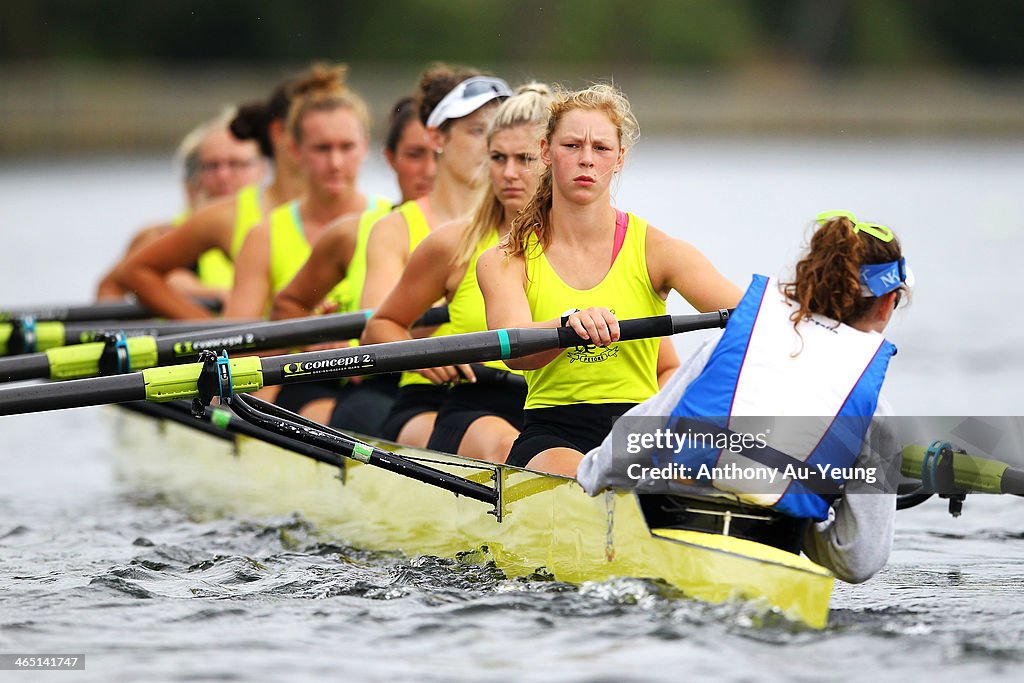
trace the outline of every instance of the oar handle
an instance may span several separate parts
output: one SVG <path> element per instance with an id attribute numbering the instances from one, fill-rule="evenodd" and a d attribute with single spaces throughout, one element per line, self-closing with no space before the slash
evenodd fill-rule
<path id="1" fill-rule="evenodd" d="M 694 315 L 667 315 L 619 321 L 620 341 L 669 336 L 674 334 L 716 327 L 726 327 L 730 314 L 730 309 L 721 309 L 713 312 Z M 591 345 L 590 340 L 584 340 L 571 327 L 558 328 L 559 348 Z"/>

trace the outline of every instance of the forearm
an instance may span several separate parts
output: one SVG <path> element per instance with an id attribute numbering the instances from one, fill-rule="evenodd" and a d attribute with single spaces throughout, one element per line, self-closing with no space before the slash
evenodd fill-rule
<path id="1" fill-rule="evenodd" d="M 103 277 L 97 286 L 96 297 L 96 301 L 107 301 L 121 299 L 125 297 L 130 291 L 120 285 L 116 279 L 114 270 L 111 270 Z"/>
<path id="2" fill-rule="evenodd" d="M 146 266 L 135 266 L 125 269 L 120 269 L 114 274 L 120 284 L 134 293 L 139 300 L 157 315 L 173 319 L 204 319 L 213 317 L 212 313 L 204 307 L 193 302 L 169 286 L 164 274 Z"/>
<path id="3" fill-rule="evenodd" d="M 271 310 L 270 317 L 273 320 L 280 320 L 312 316 L 314 313 L 314 308 L 315 304 L 309 304 L 301 298 L 297 297 L 289 291 L 290 287 L 287 287 L 274 297 Z"/>
<path id="4" fill-rule="evenodd" d="M 168 284 L 176 291 L 188 297 L 208 299 L 214 299 L 222 301 L 226 298 L 227 294 L 226 290 L 205 285 L 193 271 L 184 268 L 180 268 L 168 273 L 167 278 Z"/>
<path id="5" fill-rule="evenodd" d="M 373 315 L 367 322 L 360 339 L 360 343 L 364 345 L 406 340 L 414 338 L 408 328 L 393 320 Z"/>

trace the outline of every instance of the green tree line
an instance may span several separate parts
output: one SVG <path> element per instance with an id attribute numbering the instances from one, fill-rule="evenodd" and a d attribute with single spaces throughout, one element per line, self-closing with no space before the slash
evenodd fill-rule
<path id="1" fill-rule="evenodd" d="M 295 3 L 259 0 L 16 0 L 0 4 L 0 60 L 108 62 L 163 64 L 218 61 L 253 64 L 318 58 L 401 63 L 442 59 L 484 64 L 509 61 L 534 62 L 739 66 L 754 63 L 805 63 L 826 68 L 945 67 L 996 71 L 1024 67 L 1024 2 L 1017 0 L 670 0 L 305 0 Z"/>

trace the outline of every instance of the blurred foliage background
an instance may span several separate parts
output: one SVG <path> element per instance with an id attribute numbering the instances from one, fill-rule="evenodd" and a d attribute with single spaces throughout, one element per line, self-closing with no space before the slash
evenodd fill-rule
<path id="1" fill-rule="evenodd" d="M 0 4 L 0 153 L 51 153 L 101 149 L 164 148 L 194 121 L 210 115 L 221 105 L 261 96 L 282 77 L 317 59 L 350 62 L 353 83 L 379 111 L 414 85 L 417 72 L 431 60 L 472 64 L 516 81 L 531 77 L 577 86 L 593 80 L 614 80 L 632 97 L 645 128 L 697 135 L 722 133 L 956 135 L 1018 135 L 1024 126 L 1024 3 L 1019 0 L 543 0 L 389 0 L 385 2 L 322 0 L 288 3 L 263 0 L 32 0 Z"/>

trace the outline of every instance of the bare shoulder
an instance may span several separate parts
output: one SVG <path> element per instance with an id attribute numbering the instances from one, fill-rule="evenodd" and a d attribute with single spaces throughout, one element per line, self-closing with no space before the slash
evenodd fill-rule
<path id="1" fill-rule="evenodd" d="M 201 246 L 217 246 L 226 251 L 230 246 L 230 241 L 234 230 L 236 214 L 236 201 L 234 197 L 226 197 L 206 205 L 196 211 L 177 228 L 172 234 L 178 234 L 182 239 Z"/>
<path id="2" fill-rule="evenodd" d="M 668 259 L 676 260 L 681 258 L 687 260 L 698 258 L 703 259 L 701 252 L 692 244 L 682 239 L 671 236 L 652 225 L 648 225 L 646 241 L 647 245 L 646 249 L 649 262 L 653 259 L 660 263 Z"/>
<path id="3" fill-rule="evenodd" d="M 327 225 L 324 233 L 317 242 L 317 246 L 324 244 L 336 245 L 355 240 L 359 227 L 361 214 L 352 213 L 344 215 L 336 219 Z"/>
<path id="4" fill-rule="evenodd" d="M 517 272 L 525 278 L 525 262 L 522 256 L 509 256 L 501 246 L 496 246 L 483 251 L 479 258 L 477 268 L 478 274 L 482 272 L 493 272 L 505 277 Z"/>
<path id="5" fill-rule="evenodd" d="M 400 211 L 394 210 L 376 221 L 373 226 L 373 235 L 395 236 L 408 233 L 407 226 L 405 217 Z"/>
<path id="6" fill-rule="evenodd" d="M 454 220 L 443 224 L 430 232 L 421 243 L 418 249 L 422 249 L 424 245 L 429 245 L 428 249 L 435 253 L 442 253 L 450 255 L 454 255 L 467 222 L 463 220 Z"/>

